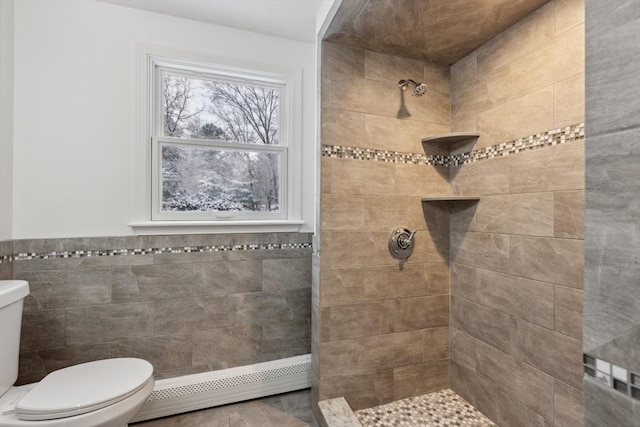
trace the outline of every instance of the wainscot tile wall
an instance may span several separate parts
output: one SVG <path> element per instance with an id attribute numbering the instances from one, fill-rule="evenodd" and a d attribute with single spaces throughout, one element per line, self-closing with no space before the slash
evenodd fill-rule
<path id="1" fill-rule="evenodd" d="M 21 342 L 19 383 L 35 382 L 51 371 L 74 364 L 104 358 L 130 356 L 148 359 L 153 365 L 158 379 L 261 362 L 310 352 L 311 234 L 267 233 L 261 234 L 187 235 L 20 240 L 2 243 L 0 270 L 5 278 L 29 280 L 31 293 L 25 300 Z"/>

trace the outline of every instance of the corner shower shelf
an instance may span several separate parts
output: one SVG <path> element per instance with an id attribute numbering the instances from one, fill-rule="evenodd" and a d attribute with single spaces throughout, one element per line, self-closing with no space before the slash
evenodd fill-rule
<path id="1" fill-rule="evenodd" d="M 443 144 L 452 145 L 458 143 L 467 141 L 479 138 L 480 134 L 476 133 L 456 132 L 458 133 L 450 133 L 437 135 L 426 137 L 422 139 L 422 143 L 435 144 Z"/>
<path id="2" fill-rule="evenodd" d="M 480 197 L 472 196 L 439 196 L 437 197 L 429 197 L 421 198 L 422 202 L 447 202 L 466 201 L 470 201 L 472 202 L 481 200 Z"/>

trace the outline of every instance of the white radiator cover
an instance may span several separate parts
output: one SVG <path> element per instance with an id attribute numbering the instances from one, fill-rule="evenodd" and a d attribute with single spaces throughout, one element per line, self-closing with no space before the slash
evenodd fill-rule
<path id="1" fill-rule="evenodd" d="M 278 360 L 214 371 L 160 380 L 156 381 L 153 392 L 131 422 L 135 422 L 247 400 L 311 387 L 311 355 L 307 354 Z"/>

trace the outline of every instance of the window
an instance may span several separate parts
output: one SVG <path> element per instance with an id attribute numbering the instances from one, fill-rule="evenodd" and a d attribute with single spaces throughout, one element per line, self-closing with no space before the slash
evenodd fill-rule
<path id="1" fill-rule="evenodd" d="M 300 225 L 300 154 L 299 109 L 300 86 L 299 72 L 284 73 L 205 61 L 185 60 L 183 56 L 177 59 L 162 55 L 146 54 L 146 63 L 148 96 L 145 111 L 148 124 L 144 154 L 148 163 L 148 204 L 145 225 L 216 225 L 241 224 L 245 225 L 280 224 Z"/>

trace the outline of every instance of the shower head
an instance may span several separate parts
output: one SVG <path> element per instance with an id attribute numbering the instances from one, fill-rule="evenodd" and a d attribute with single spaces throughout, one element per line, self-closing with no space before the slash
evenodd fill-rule
<path id="1" fill-rule="evenodd" d="M 415 96 L 422 96 L 428 91 L 429 87 L 426 83 L 418 83 L 411 79 L 404 80 L 400 80 L 398 85 L 401 90 L 406 91 L 408 85 L 411 84 L 414 89 L 412 95 Z"/>

